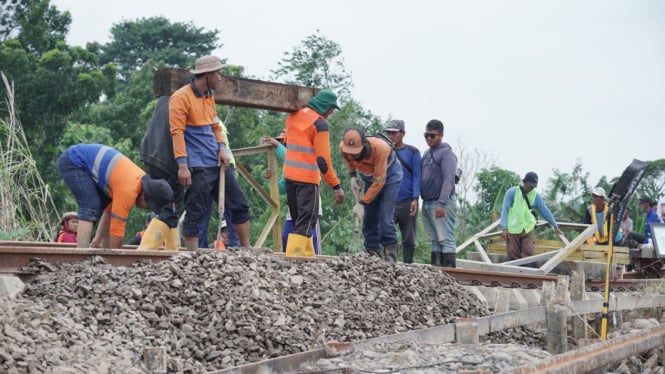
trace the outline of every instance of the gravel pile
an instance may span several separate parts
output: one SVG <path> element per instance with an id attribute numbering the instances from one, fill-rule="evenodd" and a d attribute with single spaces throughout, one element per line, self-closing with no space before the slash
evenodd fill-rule
<path id="1" fill-rule="evenodd" d="M 261 251 L 228 251 L 222 252 L 209 251 L 184 254 L 160 263 L 138 263 L 131 267 L 112 267 L 99 258 L 83 263 L 56 265 L 34 262 L 31 267 L 42 272 L 17 300 L 0 304 L 0 372 L 10 373 L 33 372 L 107 372 L 138 373 L 146 371 L 141 355 L 145 347 L 166 347 L 168 372 L 205 372 L 321 347 L 325 341 L 352 341 L 450 323 L 458 317 L 484 316 L 491 314 L 474 295 L 468 293 L 444 272 L 432 268 L 395 265 L 365 255 L 343 256 L 323 262 L 291 262 Z M 526 329 L 518 329 L 487 337 L 486 342 L 542 345 L 537 335 Z"/>

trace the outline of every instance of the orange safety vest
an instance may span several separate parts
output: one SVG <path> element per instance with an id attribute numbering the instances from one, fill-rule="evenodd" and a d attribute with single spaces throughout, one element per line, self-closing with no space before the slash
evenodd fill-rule
<path id="1" fill-rule="evenodd" d="M 608 210 L 608 204 L 605 204 L 603 211 L 603 219 L 602 232 L 596 231 L 594 234 L 594 242 L 602 244 L 607 243 L 609 239 L 608 232 L 608 221 L 604 219 L 606 217 Z M 591 204 L 590 208 L 590 212 L 592 224 L 596 225 L 597 228 L 598 226 L 597 213 L 595 204 Z"/>
<path id="2" fill-rule="evenodd" d="M 286 118 L 286 138 L 287 148 L 283 172 L 286 179 L 294 181 L 319 185 L 322 173 L 325 181 L 331 187 L 337 187 L 340 183 L 333 168 L 330 156 L 329 130 L 318 132 L 315 123 L 320 120 L 325 121 L 323 117 L 312 108 L 307 107 L 294 112 Z M 327 166 L 327 170 L 320 171 L 317 158 L 322 158 Z"/>

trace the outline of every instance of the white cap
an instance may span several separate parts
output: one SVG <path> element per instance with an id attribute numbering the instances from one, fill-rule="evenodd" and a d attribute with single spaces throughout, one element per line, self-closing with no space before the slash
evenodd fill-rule
<path id="1" fill-rule="evenodd" d="M 603 197 L 606 201 L 607 199 L 607 197 L 604 189 L 600 187 L 595 187 L 592 191 L 592 195 Z"/>

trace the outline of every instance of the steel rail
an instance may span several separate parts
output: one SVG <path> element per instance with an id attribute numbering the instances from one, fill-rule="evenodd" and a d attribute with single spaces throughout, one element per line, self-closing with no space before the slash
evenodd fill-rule
<path id="1" fill-rule="evenodd" d="M 125 246 L 121 249 L 85 249 L 75 248 L 73 244 L 52 243 L 0 241 L 0 273 L 13 273 L 26 275 L 24 268 L 34 259 L 39 259 L 55 264 L 84 261 L 96 256 L 104 258 L 107 263 L 116 266 L 128 266 L 140 260 L 162 261 L 183 252 L 158 250 L 158 251 L 137 250 L 135 246 Z M 557 275 L 534 275 L 470 269 L 436 267 L 446 272 L 460 283 L 464 285 L 512 288 L 541 289 L 545 281 L 556 282 Z M 611 282 L 612 291 L 635 291 L 649 284 L 660 283 L 660 280 L 637 279 L 622 279 Z M 335 257 L 329 256 L 303 257 L 292 257 L 286 258 L 283 253 L 266 252 L 283 260 L 294 261 L 327 261 Z M 586 285 L 587 290 L 593 292 L 603 290 L 603 280 L 587 280 Z M 409 266 L 431 266 L 426 264 L 410 264 Z"/>
<path id="2" fill-rule="evenodd" d="M 665 343 L 665 324 L 656 327 L 625 335 L 615 339 L 606 340 L 554 356 L 533 365 L 518 368 L 512 371 L 513 374 L 528 374 L 533 373 L 558 374 L 581 373 L 604 367 L 624 359 L 655 348 L 662 348 Z"/>

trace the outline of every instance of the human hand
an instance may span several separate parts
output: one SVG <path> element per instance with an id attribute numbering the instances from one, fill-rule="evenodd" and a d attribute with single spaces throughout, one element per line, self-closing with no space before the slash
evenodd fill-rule
<path id="1" fill-rule="evenodd" d="M 265 178 L 270 179 L 270 178 L 273 174 L 273 170 L 269 168 L 265 170 Z"/>
<path id="2" fill-rule="evenodd" d="M 267 137 L 266 142 L 271 145 L 276 147 L 277 146 L 281 143 L 275 138 L 273 137 Z"/>
<path id="3" fill-rule="evenodd" d="M 358 202 L 357 201 L 352 210 L 352 211 L 355 217 L 361 219 L 364 215 L 364 207 Z"/>
<path id="4" fill-rule="evenodd" d="M 335 203 L 338 204 L 342 204 L 344 201 L 344 192 L 342 188 L 338 188 L 340 189 L 333 190 L 333 194 L 335 199 Z"/>
<path id="5" fill-rule="evenodd" d="M 418 210 L 418 200 L 413 200 L 411 203 L 409 212 L 410 216 L 414 216 L 417 214 Z"/>
<path id="6" fill-rule="evenodd" d="M 435 216 L 437 219 L 440 218 L 444 218 L 445 216 L 445 210 L 443 207 L 439 206 L 437 206 L 435 212 Z"/>
<path id="7" fill-rule="evenodd" d="M 561 236 L 559 235 L 563 235 L 563 234 L 558 226 L 556 227 L 554 227 L 554 232 L 555 230 L 556 235 Z"/>
<path id="8" fill-rule="evenodd" d="M 229 163 L 229 156 L 226 148 L 224 147 L 218 149 L 218 163 L 220 166 L 223 165 L 225 171 L 228 167 Z"/>
<path id="9" fill-rule="evenodd" d="M 179 165 L 178 170 L 178 180 L 180 184 L 184 187 L 189 187 L 191 184 L 191 173 L 187 166 L 188 165 L 184 163 Z"/>
<path id="10" fill-rule="evenodd" d="M 508 233 L 507 229 L 503 229 L 502 232 L 502 236 L 507 242 L 508 238 Z"/>

